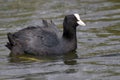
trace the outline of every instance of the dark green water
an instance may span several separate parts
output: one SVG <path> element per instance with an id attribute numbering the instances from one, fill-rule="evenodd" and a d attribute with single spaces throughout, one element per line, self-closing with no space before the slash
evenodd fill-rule
<path id="1" fill-rule="evenodd" d="M 120 0 L 0 0 L 0 80 L 120 80 Z M 81 19 L 85 22 L 87 26 L 83 27 L 78 27 L 77 29 L 78 47 L 75 53 L 73 54 L 63 56 L 63 58 L 53 60 L 47 59 L 49 58 L 44 59 L 40 59 L 28 57 L 21 57 L 20 62 L 18 58 L 14 60 L 12 60 L 9 56 L 8 58 L 9 52 L 9 51 L 4 45 L 6 44 L 7 40 L 6 34 L 9 32 L 14 32 L 26 27 L 30 25 L 42 25 L 41 20 L 42 19 L 53 20 L 60 30 L 62 31 L 62 24 L 64 16 L 73 13 L 78 13 L 81 15 Z"/>

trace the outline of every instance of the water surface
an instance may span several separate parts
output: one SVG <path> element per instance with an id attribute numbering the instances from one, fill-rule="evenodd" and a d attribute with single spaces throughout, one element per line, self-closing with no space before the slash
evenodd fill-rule
<path id="1" fill-rule="evenodd" d="M 120 80 L 120 1 L 118 0 L 0 0 L 0 80 Z M 56 58 L 42 58 L 26 57 L 22 56 L 19 60 L 18 58 L 13 59 L 9 57 L 9 50 L 4 46 L 7 42 L 7 38 L 6 34 L 9 32 L 14 32 L 31 25 L 42 25 L 41 21 L 43 18 L 48 20 L 52 19 L 57 26 L 60 30 L 62 33 L 62 24 L 64 16 L 68 14 L 72 14 L 73 13 L 78 13 L 81 15 L 81 19 L 88 25 L 84 27 L 78 27 L 77 29 L 78 47 L 76 51 L 76 52 L 66 55 L 62 56 L 62 58 L 58 56 L 56 60 Z"/>

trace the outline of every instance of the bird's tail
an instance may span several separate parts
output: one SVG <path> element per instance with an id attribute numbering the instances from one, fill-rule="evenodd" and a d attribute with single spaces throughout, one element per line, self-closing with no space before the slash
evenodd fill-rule
<path id="1" fill-rule="evenodd" d="M 15 44 L 15 40 L 13 36 L 13 34 L 9 33 L 7 33 L 8 42 L 7 43 L 5 46 L 9 49 L 12 50 L 12 49 Z"/>

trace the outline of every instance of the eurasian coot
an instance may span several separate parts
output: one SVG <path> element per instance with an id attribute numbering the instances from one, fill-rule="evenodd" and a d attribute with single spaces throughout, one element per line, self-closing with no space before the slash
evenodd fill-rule
<path id="1" fill-rule="evenodd" d="M 78 25 L 85 26 L 85 24 L 80 18 L 79 14 L 72 14 L 70 15 L 66 15 L 63 22 L 63 32 L 62 36 L 60 36 L 58 35 L 59 31 L 53 22 L 49 23 L 45 20 L 43 20 L 43 22 L 44 26 L 31 26 L 18 31 L 18 32 L 13 33 L 9 33 L 7 34 L 8 40 L 9 41 L 6 45 L 6 47 L 10 50 L 12 55 L 30 54 L 33 55 L 56 55 L 63 54 L 73 51 L 77 48 L 76 29 L 76 28 Z"/>

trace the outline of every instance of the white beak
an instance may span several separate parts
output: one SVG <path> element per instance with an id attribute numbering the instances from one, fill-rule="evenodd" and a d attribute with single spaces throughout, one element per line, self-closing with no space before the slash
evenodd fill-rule
<path id="1" fill-rule="evenodd" d="M 87 25 L 80 19 L 80 18 L 79 14 L 77 14 L 75 13 L 74 15 L 78 21 L 77 20 L 78 25 L 85 26 Z"/>
<path id="2" fill-rule="evenodd" d="M 76 22 L 79 24 L 77 25 L 86 26 L 86 24 L 81 20 L 80 20 Z"/>

